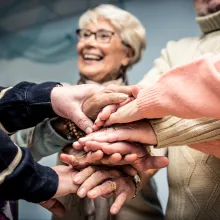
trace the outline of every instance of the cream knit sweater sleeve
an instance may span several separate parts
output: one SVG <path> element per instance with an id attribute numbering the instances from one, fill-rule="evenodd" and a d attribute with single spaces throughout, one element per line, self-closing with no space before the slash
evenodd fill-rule
<path id="1" fill-rule="evenodd" d="M 157 138 L 157 146 L 158 148 L 170 146 L 178 146 L 191 144 L 196 143 L 201 143 L 206 142 L 212 140 L 220 140 L 220 120 L 208 118 L 204 118 L 193 120 L 177 118 L 179 117 L 168 116 L 161 119 L 150 120 L 150 123 L 154 130 L 156 134 Z"/>

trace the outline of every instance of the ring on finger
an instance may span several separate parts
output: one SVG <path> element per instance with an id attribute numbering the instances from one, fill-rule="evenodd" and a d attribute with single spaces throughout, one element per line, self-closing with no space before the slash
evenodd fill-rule
<path id="1" fill-rule="evenodd" d="M 113 192 L 117 190 L 117 186 L 116 182 L 112 181 L 111 182 L 111 188 Z"/>

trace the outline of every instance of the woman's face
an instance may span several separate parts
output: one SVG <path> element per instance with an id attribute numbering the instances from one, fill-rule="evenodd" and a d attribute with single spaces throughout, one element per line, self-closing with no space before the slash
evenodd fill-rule
<path id="1" fill-rule="evenodd" d="M 77 45 L 78 59 L 78 67 L 81 74 L 85 76 L 91 80 L 98 82 L 103 82 L 112 79 L 116 78 L 121 66 L 127 66 L 129 62 L 130 58 L 130 53 L 128 48 L 123 45 L 121 40 L 115 29 L 113 27 L 107 20 L 99 20 L 98 23 L 90 23 L 85 29 L 95 33 L 98 31 L 104 30 L 116 33 L 112 35 L 109 42 L 101 42 L 96 40 L 94 34 L 88 37 L 84 37 L 80 38 Z M 82 36 L 88 36 L 86 34 Z"/>

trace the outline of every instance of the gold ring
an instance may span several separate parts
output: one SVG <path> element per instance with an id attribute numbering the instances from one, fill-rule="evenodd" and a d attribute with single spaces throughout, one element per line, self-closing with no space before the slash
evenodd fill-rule
<path id="1" fill-rule="evenodd" d="M 112 191 L 116 191 L 117 187 L 116 183 L 113 181 L 111 181 L 111 187 Z"/>

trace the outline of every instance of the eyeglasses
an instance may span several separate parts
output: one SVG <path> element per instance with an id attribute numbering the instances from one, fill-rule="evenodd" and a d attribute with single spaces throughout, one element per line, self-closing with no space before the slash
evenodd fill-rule
<path id="1" fill-rule="evenodd" d="M 87 29 L 78 29 L 77 28 L 76 33 L 79 39 L 87 39 L 91 37 L 93 35 L 95 36 L 95 40 L 101 43 L 109 43 L 111 39 L 112 36 L 115 35 L 116 35 L 116 33 L 106 30 L 102 29 L 97 31 L 98 32 L 93 32 Z"/>

